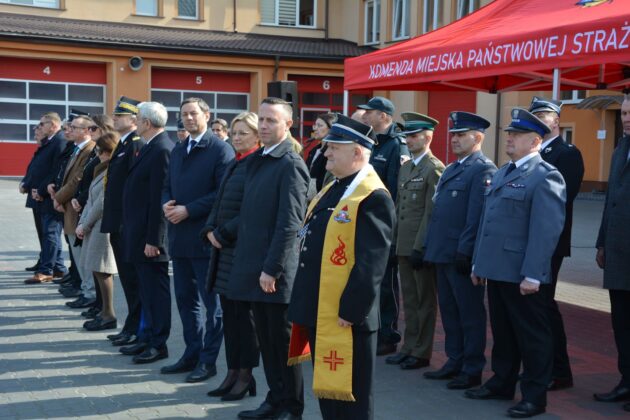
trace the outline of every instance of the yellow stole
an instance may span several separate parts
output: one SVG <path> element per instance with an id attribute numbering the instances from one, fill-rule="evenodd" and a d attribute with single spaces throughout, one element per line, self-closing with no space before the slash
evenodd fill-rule
<path id="1" fill-rule="evenodd" d="M 327 225 L 322 257 L 316 330 L 317 355 L 314 365 L 314 375 L 313 390 L 316 397 L 355 402 L 352 392 L 353 339 L 351 328 L 338 326 L 340 300 L 355 262 L 355 241 L 357 214 L 360 203 L 375 190 L 386 188 L 372 167 L 368 165 L 359 172 L 333 211 Z M 293 324 L 289 358 L 289 365 L 309 359 L 308 343 L 304 329 Z M 305 221 L 310 220 L 310 216 L 317 203 L 334 183 L 330 183 L 311 201 Z"/>

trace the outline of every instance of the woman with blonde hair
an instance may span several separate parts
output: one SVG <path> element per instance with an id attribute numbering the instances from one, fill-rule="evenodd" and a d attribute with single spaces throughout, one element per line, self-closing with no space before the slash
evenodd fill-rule
<path id="1" fill-rule="evenodd" d="M 223 311 L 224 335 L 228 373 L 219 387 L 209 392 L 208 396 L 220 396 L 225 401 L 241 400 L 247 392 L 253 397 L 256 393 L 256 384 L 251 370 L 259 364 L 259 350 L 252 313 L 249 303 L 230 299 L 227 295 L 229 279 L 236 245 L 239 220 L 239 212 L 243 197 L 247 162 L 260 148 L 260 140 L 258 134 L 258 116 L 251 112 L 244 112 L 235 117 L 231 124 L 231 141 L 236 153 L 236 160 L 227 168 L 225 176 L 216 198 L 212 211 L 202 232 L 203 237 L 213 246 L 207 282 L 208 289 L 219 294 Z"/>

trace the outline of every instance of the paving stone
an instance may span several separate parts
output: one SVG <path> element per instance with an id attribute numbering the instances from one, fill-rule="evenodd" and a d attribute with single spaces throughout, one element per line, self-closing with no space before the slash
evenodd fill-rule
<path id="1" fill-rule="evenodd" d="M 181 327 L 174 301 L 172 309 L 173 319 L 169 348 L 170 358 L 151 365 L 134 365 L 129 357 L 120 355 L 105 337 L 109 333 L 83 331 L 80 311 L 67 309 L 56 285 L 25 286 L 23 280 L 30 275 L 22 269 L 35 261 L 37 243 L 30 210 L 24 208 L 24 197 L 17 194 L 17 181 L 0 179 L 0 202 L 4 203 L 0 217 L 0 419 L 39 419 L 43 418 L 120 419 L 190 418 L 235 419 L 239 411 L 256 408 L 262 403 L 267 391 L 262 366 L 254 371 L 258 384 L 258 395 L 228 404 L 206 396 L 206 392 L 220 385 L 226 370 L 223 349 L 217 362 L 218 375 L 201 384 L 185 384 L 183 375 L 161 375 L 158 368 L 176 361 L 184 351 Z M 548 413 L 540 418 L 593 419 L 627 419 L 619 404 L 601 404 L 592 400 L 592 393 L 610 390 L 620 380 L 616 368 L 616 354 L 610 321 L 608 295 L 601 287 L 602 273 L 594 264 L 595 243 L 603 202 L 587 196 L 575 202 L 572 257 L 564 260 L 557 295 L 565 321 L 576 385 L 573 389 L 549 393 Z M 422 370 L 405 372 L 384 363 L 384 358 L 378 358 L 375 385 L 375 418 L 380 420 L 435 419 L 505 419 L 505 410 L 514 403 L 497 401 L 475 401 L 464 398 L 462 392 L 446 390 L 444 382 L 424 380 Z M 312 393 L 312 367 L 306 362 L 304 369 L 306 406 L 303 419 L 321 419 L 317 402 Z M 435 369 L 445 362 L 443 331 L 439 319 L 431 364 Z M 115 306 L 119 319 L 124 319 L 126 311 L 120 284 L 115 280 Z M 488 329 L 487 367 L 483 378 L 489 378 L 491 335 Z"/>

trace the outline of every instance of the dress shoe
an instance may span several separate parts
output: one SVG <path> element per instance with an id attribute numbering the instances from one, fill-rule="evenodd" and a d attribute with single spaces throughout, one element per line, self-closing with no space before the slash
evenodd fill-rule
<path id="1" fill-rule="evenodd" d="M 97 323 L 101 318 L 97 316 L 93 319 L 90 319 L 84 322 L 83 324 L 83 328 L 87 330 L 89 326 L 90 326 Z"/>
<path id="2" fill-rule="evenodd" d="M 203 381 L 211 377 L 216 376 L 217 372 L 215 364 L 199 362 L 196 366 L 194 370 L 185 378 L 186 382 L 190 383 L 194 383 Z"/>
<path id="3" fill-rule="evenodd" d="M 278 420 L 300 420 L 302 419 L 302 415 L 298 415 L 294 414 L 287 410 L 283 410 L 276 418 Z"/>
<path id="4" fill-rule="evenodd" d="M 82 296 L 82 291 L 79 289 L 72 287 L 71 287 L 60 290 L 60 292 L 63 296 L 67 298 L 78 297 Z"/>
<path id="5" fill-rule="evenodd" d="M 399 364 L 400 368 L 404 370 L 408 370 L 417 369 L 429 366 L 430 362 L 428 359 L 421 358 L 417 358 L 413 356 L 408 356 L 404 361 Z"/>
<path id="6" fill-rule="evenodd" d="M 525 418 L 532 417 L 545 412 L 545 406 L 538 406 L 532 403 L 525 401 L 521 401 L 516 405 L 508 409 L 507 412 L 508 416 L 515 418 Z"/>
<path id="7" fill-rule="evenodd" d="M 563 378 L 553 378 L 549 384 L 548 385 L 547 389 L 550 391 L 559 390 L 573 387 L 573 378 L 571 377 L 567 377 Z"/>
<path id="8" fill-rule="evenodd" d="M 630 412 L 630 403 L 627 403 L 622 406 L 623 410 Z"/>
<path id="9" fill-rule="evenodd" d="M 36 271 L 40 268 L 40 265 L 38 261 L 37 263 L 32 266 L 28 267 L 25 268 L 25 271 L 35 272 Z"/>
<path id="10" fill-rule="evenodd" d="M 512 400 L 515 394 L 504 394 L 498 393 L 489 389 L 484 386 L 480 386 L 482 387 L 474 389 L 469 389 L 465 391 L 464 396 L 471 399 L 484 400 L 489 400 L 493 399 L 500 400 Z"/>
<path id="11" fill-rule="evenodd" d="M 68 271 L 62 278 L 55 278 L 53 279 L 53 283 L 58 284 L 65 284 L 69 283 L 72 279 L 72 277 Z"/>
<path id="12" fill-rule="evenodd" d="M 106 330 L 113 329 L 117 328 L 117 322 L 116 318 L 106 321 L 102 318 L 99 317 L 94 319 L 95 322 L 90 324 L 85 327 L 86 330 L 91 331 L 101 331 Z"/>
<path id="13" fill-rule="evenodd" d="M 250 381 L 247 387 L 243 388 L 242 392 L 229 392 L 222 396 L 221 399 L 223 401 L 234 401 L 241 400 L 247 392 L 251 396 L 256 396 L 256 382 L 254 377 L 252 376 Z M 210 395 L 210 393 L 207 394 Z"/>
<path id="14" fill-rule="evenodd" d="M 394 355 L 390 356 L 388 356 L 385 360 L 386 364 L 397 365 L 401 364 L 403 361 L 409 357 L 409 355 L 402 353 L 399 352 Z"/>
<path id="15" fill-rule="evenodd" d="M 27 284 L 39 284 L 48 283 L 52 282 L 53 278 L 52 275 L 48 275 L 40 273 L 36 273 L 30 278 L 25 280 L 24 283 Z"/>
<path id="16" fill-rule="evenodd" d="M 95 302 L 95 299 L 90 299 L 83 296 L 75 300 L 76 301 L 66 302 L 66 306 L 67 306 L 74 309 L 78 309 L 87 308 L 93 306 Z"/>
<path id="17" fill-rule="evenodd" d="M 268 402 L 264 401 L 260 407 L 254 410 L 250 410 L 242 411 L 238 413 L 238 417 L 242 419 L 274 419 L 283 411 L 278 408 L 272 405 Z"/>
<path id="18" fill-rule="evenodd" d="M 129 335 L 132 334 L 124 330 L 121 330 L 121 331 L 115 334 L 110 334 L 106 336 L 108 340 L 113 341 L 114 341 L 121 338 L 125 335 Z"/>
<path id="19" fill-rule="evenodd" d="M 60 271 L 54 271 L 53 274 L 53 280 L 56 279 L 62 280 L 66 274 L 66 272 Z"/>
<path id="20" fill-rule="evenodd" d="M 162 349 L 157 349 L 153 347 L 147 347 L 143 352 L 133 357 L 132 361 L 137 364 L 146 364 L 155 362 L 159 360 L 164 359 L 168 357 L 168 351 L 166 347 Z"/>
<path id="21" fill-rule="evenodd" d="M 163 374 L 175 374 L 180 373 L 189 372 L 194 370 L 197 364 L 196 360 L 183 359 L 179 359 L 175 364 L 164 366 L 159 370 Z"/>
<path id="22" fill-rule="evenodd" d="M 630 399 L 630 388 L 620 385 L 619 385 L 611 391 L 607 393 L 597 393 L 593 395 L 596 400 L 602 402 L 616 402 Z"/>
<path id="23" fill-rule="evenodd" d="M 89 319 L 93 319 L 97 317 L 101 310 L 97 307 L 95 306 L 93 306 L 87 310 L 82 312 L 81 315 L 82 316 Z"/>
<path id="24" fill-rule="evenodd" d="M 440 380 L 453 379 L 459 375 L 459 370 L 454 370 L 449 368 L 445 366 L 436 371 L 432 371 L 424 372 L 423 376 L 428 379 L 436 380 Z"/>
<path id="25" fill-rule="evenodd" d="M 147 343 L 141 342 L 136 343 L 136 344 L 124 347 L 119 347 L 119 352 L 125 355 L 131 355 L 133 356 L 141 354 L 147 347 Z"/>
<path id="26" fill-rule="evenodd" d="M 112 345 L 115 346 L 128 346 L 136 344 L 138 341 L 138 337 L 134 334 L 125 334 L 118 339 L 112 341 Z"/>
<path id="27" fill-rule="evenodd" d="M 454 379 L 447 383 L 446 388 L 456 390 L 461 390 L 468 389 L 481 384 L 481 375 L 470 375 L 462 373 Z"/>
<path id="28" fill-rule="evenodd" d="M 384 343 L 379 343 L 377 347 L 377 356 L 387 355 L 388 354 L 395 353 L 397 348 L 396 349 L 396 344 Z"/>

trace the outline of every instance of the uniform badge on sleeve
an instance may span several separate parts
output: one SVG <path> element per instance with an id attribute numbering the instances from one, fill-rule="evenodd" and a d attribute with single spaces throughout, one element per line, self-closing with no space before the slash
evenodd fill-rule
<path id="1" fill-rule="evenodd" d="M 334 221 L 341 223 L 347 223 L 351 222 L 351 220 L 348 213 L 348 208 L 349 207 L 345 206 L 334 216 Z"/>

